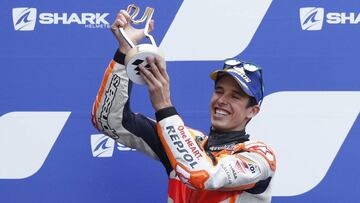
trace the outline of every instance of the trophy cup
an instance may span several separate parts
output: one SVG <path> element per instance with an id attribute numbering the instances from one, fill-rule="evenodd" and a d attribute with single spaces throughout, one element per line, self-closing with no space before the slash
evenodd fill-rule
<path id="1" fill-rule="evenodd" d="M 130 4 L 127 8 L 127 12 L 129 13 L 130 17 L 130 21 L 134 24 L 139 24 L 145 21 L 144 35 L 150 40 L 151 44 L 141 44 L 135 45 L 129 38 L 122 27 L 119 29 L 121 34 L 124 38 L 131 48 L 126 54 L 125 60 L 125 64 L 127 73 L 130 80 L 137 84 L 146 84 L 140 74 L 140 68 L 137 66 L 145 61 L 147 56 L 159 57 L 164 58 L 164 56 L 160 49 L 157 46 L 153 36 L 149 34 L 149 26 L 152 16 L 154 12 L 154 9 L 150 7 L 147 7 L 143 15 L 140 19 L 135 20 L 140 10 L 139 7 L 135 6 L 134 4 Z M 151 66 L 147 63 L 144 68 L 148 68 Z"/>

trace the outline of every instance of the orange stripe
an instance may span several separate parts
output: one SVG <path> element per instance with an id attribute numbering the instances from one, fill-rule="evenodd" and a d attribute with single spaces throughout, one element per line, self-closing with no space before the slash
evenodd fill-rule
<path id="1" fill-rule="evenodd" d="M 174 202 L 175 203 L 181 203 L 185 202 L 192 203 L 211 203 L 226 202 L 230 202 L 235 203 L 237 198 L 242 192 L 243 191 L 230 191 L 208 190 L 193 190 L 184 185 L 181 181 L 173 179 L 171 179 L 170 178 L 168 187 L 169 189 L 169 196 Z M 226 200 L 228 201 L 223 201 Z"/>
<path id="2" fill-rule="evenodd" d="M 161 127 L 159 123 L 157 123 L 157 131 L 160 139 L 163 145 L 170 162 L 174 170 L 176 169 L 176 161 L 164 137 Z"/>
<path id="3" fill-rule="evenodd" d="M 194 132 L 193 133 L 193 129 L 189 128 L 188 129 L 189 131 L 194 140 L 194 143 L 197 144 L 197 145 L 199 148 L 203 153 L 202 152 L 203 157 L 205 157 L 209 163 L 212 163 L 210 164 L 214 165 L 212 159 L 204 152 L 205 150 L 205 146 L 206 142 L 204 140 L 201 144 L 200 142 L 200 147 L 196 141 L 196 136 Z M 207 140 L 207 136 L 205 139 Z"/>
<path id="4" fill-rule="evenodd" d="M 204 190 L 205 188 L 205 182 L 209 179 L 209 175 L 207 171 L 205 170 L 191 171 L 185 167 L 185 166 L 180 163 L 177 163 L 177 165 L 190 174 L 189 183 L 194 187 L 199 190 Z"/>
<path id="5" fill-rule="evenodd" d="M 98 128 L 98 124 L 95 118 L 95 115 L 99 107 L 101 99 L 109 77 L 111 73 L 115 66 L 116 63 L 113 59 L 107 68 L 100 87 L 93 106 L 92 116 L 92 120 L 93 124 L 96 128 Z"/>
<path id="6" fill-rule="evenodd" d="M 196 171 L 191 171 L 189 170 L 179 162 L 178 164 L 166 141 L 160 125 L 161 124 L 157 123 L 157 131 L 160 139 L 163 145 L 168 156 L 170 162 L 174 170 L 176 171 L 176 166 L 178 165 L 184 170 L 190 174 L 190 176 L 189 183 L 195 187 L 197 189 L 203 190 L 205 186 L 204 185 L 205 181 L 209 178 L 209 174 L 204 170 Z"/>
<path id="7" fill-rule="evenodd" d="M 250 148 L 245 144 L 244 143 L 238 144 L 234 147 L 234 151 L 240 151 L 242 150 L 259 154 L 260 155 L 265 158 L 265 159 L 269 164 L 270 167 L 272 171 L 275 171 L 276 169 L 276 159 L 275 155 L 273 151 L 269 146 L 264 143 L 260 141 L 255 142 L 261 144 L 263 144 L 262 145 L 268 149 L 269 149 L 268 153 L 271 153 L 272 157 L 273 155 L 273 160 L 269 160 L 267 156 L 262 152 L 256 149 L 251 149 L 255 146 L 250 147 Z"/>
<path id="8" fill-rule="evenodd" d="M 235 203 L 236 202 L 237 194 L 234 194 L 234 195 L 230 197 L 229 203 Z"/>
<path id="9" fill-rule="evenodd" d="M 199 170 L 201 171 L 195 171 L 190 173 L 190 182 L 194 187 L 198 189 L 203 190 L 205 189 L 205 183 L 209 178 L 210 176 L 207 171 L 203 170 Z"/>

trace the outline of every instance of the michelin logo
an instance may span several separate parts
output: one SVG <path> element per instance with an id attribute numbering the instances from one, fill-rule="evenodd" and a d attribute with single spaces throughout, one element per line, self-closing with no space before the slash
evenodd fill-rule
<path id="1" fill-rule="evenodd" d="M 21 8 L 13 8 L 12 11 L 12 15 L 13 19 L 14 29 L 18 31 L 33 31 L 35 27 L 37 10 L 35 9 L 37 8 L 29 8 L 23 7 Z"/>
<path id="2" fill-rule="evenodd" d="M 39 19 L 38 22 L 43 25 L 52 25 L 50 24 L 56 25 L 60 24 L 64 25 L 73 24 L 83 25 L 87 28 L 109 28 L 110 26 L 109 22 L 105 18 L 110 14 L 108 13 L 51 13 L 43 12 L 38 15 Z M 17 31 L 32 31 L 35 29 L 35 25 L 37 21 L 37 8 L 32 8 L 23 7 L 19 8 L 13 8 L 12 12 L 13 16 L 14 29 Z"/>
<path id="3" fill-rule="evenodd" d="M 101 158 L 108 157 L 112 157 L 116 145 L 116 149 L 120 151 L 135 151 L 135 149 L 130 148 L 123 145 L 119 143 L 116 143 L 115 140 L 103 134 L 94 134 L 92 135 L 91 136 L 91 145 L 92 153 L 93 157 L 103 157 Z"/>
<path id="4" fill-rule="evenodd" d="M 326 14 L 326 18 L 324 12 L 324 8 L 308 7 L 303 7 L 305 8 L 300 8 L 299 13 L 300 17 L 300 21 L 302 29 L 303 30 L 313 31 L 322 29 L 323 23 L 325 20 L 327 24 L 337 25 L 335 24 L 359 24 L 360 22 L 360 13 L 348 12 L 350 13 L 342 12 L 330 12 Z"/>

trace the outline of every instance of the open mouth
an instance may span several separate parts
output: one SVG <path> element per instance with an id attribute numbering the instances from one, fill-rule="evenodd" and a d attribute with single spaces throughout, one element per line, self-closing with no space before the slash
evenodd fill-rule
<path id="1" fill-rule="evenodd" d="M 218 116 L 222 116 L 220 117 L 226 116 L 230 114 L 230 112 L 226 110 L 218 108 L 215 108 L 215 115 Z"/>

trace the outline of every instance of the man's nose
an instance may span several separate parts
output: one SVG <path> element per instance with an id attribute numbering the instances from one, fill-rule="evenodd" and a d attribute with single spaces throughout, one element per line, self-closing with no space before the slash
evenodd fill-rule
<path id="1" fill-rule="evenodd" d="M 223 95 L 221 95 L 218 99 L 217 101 L 218 105 L 222 106 L 227 105 L 227 98 Z"/>

